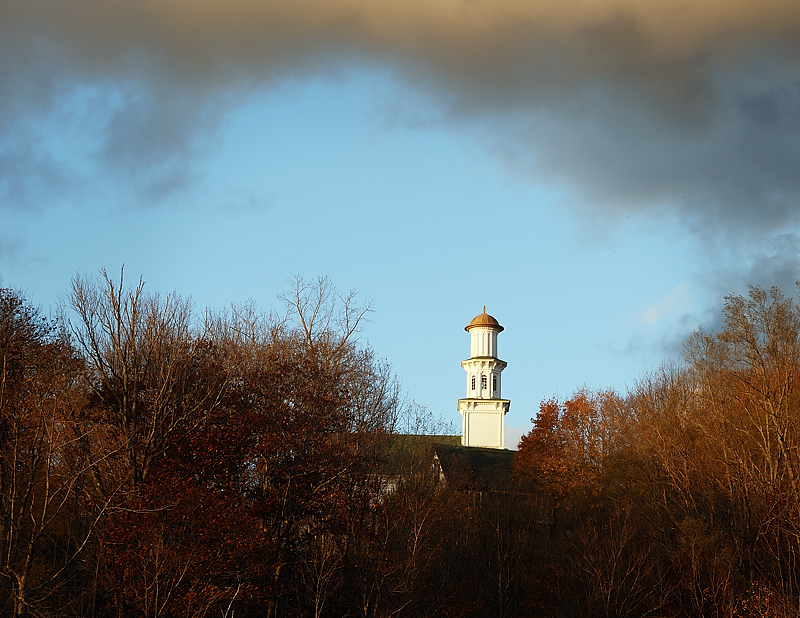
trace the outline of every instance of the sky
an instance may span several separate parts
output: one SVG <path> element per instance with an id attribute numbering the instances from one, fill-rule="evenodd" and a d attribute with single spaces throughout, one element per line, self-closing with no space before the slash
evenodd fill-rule
<path id="1" fill-rule="evenodd" d="M 718 328 L 724 295 L 775 285 L 794 297 L 800 254 L 800 9 L 793 0 L 227 0 L 4 0 L 0 5 L 0 278 L 47 313 L 64 304 L 73 276 L 124 270 L 129 282 L 141 276 L 148 291 L 190 296 L 199 312 L 253 300 L 263 311 L 279 310 L 291 277 L 327 277 L 344 293 L 354 290 L 374 305 L 360 339 L 391 363 L 408 397 L 461 428 L 456 399 L 465 396 L 466 379 L 459 362 L 470 354 L 466 324 L 485 307 L 504 326 L 498 353 L 506 362 L 502 395 L 512 401 L 507 419 L 507 446 L 527 430 L 543 399 L 568 397 L 580 388 L 626 390 L 663 362 L 681 358 L 681 343 L 695 328 Z"/>

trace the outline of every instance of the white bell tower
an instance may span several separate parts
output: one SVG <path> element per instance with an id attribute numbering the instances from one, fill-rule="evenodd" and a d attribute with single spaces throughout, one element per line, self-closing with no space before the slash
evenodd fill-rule
<path id="1" fill-rule="evenodd" d="M 459 399 L 458 408 L 463 420 L 462 445 L 467 446 L 504 448 L 504 417 L 510 406 L 510 400 L 501 398 L 501 373 L 508 364 L 497 357 L 497 335 L 504 330 L 495 318 L 487 314 L 484 307 L 483 313 L 475 317 L 465 328 L 471 338 L 471 357 L 461 363 L 467 374 L 467 398 Z"/>

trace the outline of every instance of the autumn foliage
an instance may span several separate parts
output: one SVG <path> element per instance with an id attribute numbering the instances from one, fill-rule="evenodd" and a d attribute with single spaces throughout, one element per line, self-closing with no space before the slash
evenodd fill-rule
<path id="1" fill-rule="evenodd" d="M 748 297 L 730 296 L 725 300 L 725 327 L 718 333 L 695 332 L 685 343 L 685 364 L 667 365 L 642 379 L 626 396 L 581 391 L 564 403 L 554 400 L 543 403 L 532 430 L 521 440 L 514 471 L 521 484 L 540 497 L 542 517 L 552 523 L 547 552 L 554 567 L 548 572 L 554 614 L 598 616 L 639 615 L 700 616 L 796 616 L 800 610 L 797 524 L 800 520 L 797 459 L 800 446 L 800 310 L 779 291 L 752 288 Z"/>
<path id="2" fill-rule="evenodd" d="M 54 321 L 44 318 L 14 290 L 0 289 L 0 616 L 251 616 L 470 617 L 552 616 L 791 617 L 800 612 L 800 310 L 778 290 L 758 290 L 725 299 L 725 326 L 714 334 L 698 330 L 685 343 L 685 360 L 645 375 L 627 394 L 581 389 L 568 399 L 543 401 L 506 477 L 488 484 L 457 465 L 445 481 L 433 473 L 431 440 L 398 436 L 398 428 L 437 428 L 436 418 L 408 406 L 388 366 L 357 341 L 359 326 L 369 308 L 351 295 L 338 295 L 327 280 L 294 280 L 282 314 L 262 314 L 249 304 L 197 319 L 190 304 L 173 295 L 162 297 L 102 274 L 99 279 L 75 279 L 71 293 L 72 313 Z"/>
<path id="3" fill-rule="evenodd" d="M 519 478 L 535 486 L 541 492 L 552 496 L 563 497 L 581 488 L 594 487 L 599 481 L 606 452 L 611 448 L 610 443 L 612 439 L 609 414 L 612 408 L 619 403 L 616 396 L 609 392 L 595 394 L 582 389 L 572 398 L 562 403 L 554 399 L 542 403 L 538 415 L 534 418 L 532 430 L 521 438 L 513 466 Z"/>

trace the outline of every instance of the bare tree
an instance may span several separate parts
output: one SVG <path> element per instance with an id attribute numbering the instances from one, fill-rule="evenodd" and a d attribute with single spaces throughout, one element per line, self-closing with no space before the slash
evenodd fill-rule
<path id="1" fill-rule="evenodd" d="M 286 304 L 286 313 L 282 322 L 297 329 L 309 351 L 316 355 L 320 355 L 331 361 L 336 361 L 349 345 L 353 344 L 366 317 L 372 310 L 372 301 L 359 302 L 357 291 L 352 290 L 346 294 L 340 294 L 328 278 L 320 277 L 312 281 L 307 281 L 297 274 L 290 282 L 290 290 L 278 297 Z"/>
<path id="2" fill-rule="evenodd" d="M 142 279 L 132 288 L 125 288 L 122 270 L 117 283 L 102 269 L 100 281 L 77 277 L 73 280 L 71 303 L 77 318 L 69 324 L 76 343 L 85 360 L 83 377 L 96 405 L 118 431 L 127 457 L 127 475 L 132 488 L 146 479 L 153 459 L 161 453 L 171 435 L 178 430 L 190 427 L 217 404 L 225 382 L 206 382 L 197 378 L 199 361 L 204 351 L 204 339 L 193 331 L 191 304 L 172 293 L 164 297 L 145 293 Z"/>

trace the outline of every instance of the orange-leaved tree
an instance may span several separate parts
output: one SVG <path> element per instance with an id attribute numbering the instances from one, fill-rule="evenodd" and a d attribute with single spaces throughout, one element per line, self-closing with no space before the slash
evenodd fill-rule
<path id="1" fill-rule="evenodd" d="M 589 489 L 596 484 L 602 471 L 606 455 L 610 452 L 616 439 L 616 413 L 620 405 L 620 398 L 613 392 L 593 393 L 582 389 L 573 397 L 562 403 L 553 398 L 541 404 L 538 416 L 532 419 L 533 429 L 522 437 L 513 465 L 517 476 L 523 484 L 560 499 L 570 492 L 580 488 Z"/>

